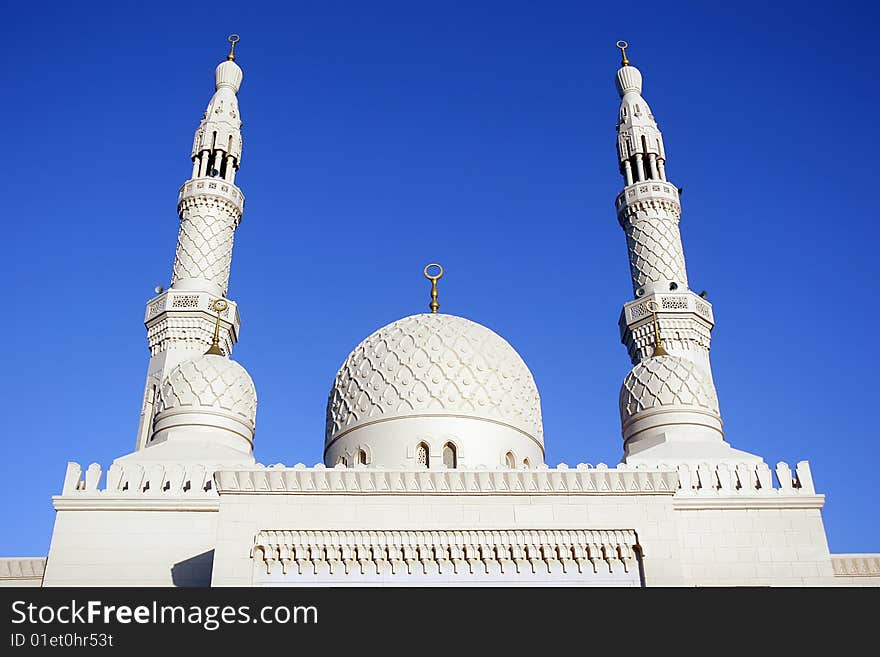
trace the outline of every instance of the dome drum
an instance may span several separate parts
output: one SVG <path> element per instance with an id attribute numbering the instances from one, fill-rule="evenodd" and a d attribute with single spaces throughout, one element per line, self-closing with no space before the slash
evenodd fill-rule
<path id="1" fill-rule="evenodd" d="M 624 460 L 632 463 L 632 458 L 641 452 L 662 444 L 673 443 L 699 443 L 712 442 L 720 444 L 724 443 L 721 417 L 716 413 L 691 406 L 666 406 L 640 412 L 625 420 L 622 427 L 624 443 Z"/>
<path id="2" fill-rule="evenodd" d="M 477 418 L 426 415 L 417 417 L 401 417 L 364 424 L 335 438 L 325 449 L 324 461 L 329 467 L 341 462 L 349 466 L 358 463 L 350 458 L 361 450 L 369 455 L 366 465 L 380 465 L 384 467 L 402 467 L 407 469 L 427 466 L 431 469 L 446 465 L 449 459 L 444 459 L 444 451 L 448 446 L 452 451 L 452 467 L 464 469 L 476 467 L 507 467 L 506 462 L 509 453 L 517 468 L 544 463 L 544 447 L 534 438 L 519 430 L 501 423 Z M 419 446 L 426 448 L 427 454 L 420 455 Z"/>
<path id="3" fill-rule="evenodd" d="M 254 429 L 253 425 L 239 417 L 204 409 L 172 409 L 161 413 L 156 417 L 153 427 L 153 436 L 146 446 L 151 446 L 167 441 L 198 443 L 209 443 L 213 445 L 226 447 L 246 453 L 252 452 L 253 446 Z"/>

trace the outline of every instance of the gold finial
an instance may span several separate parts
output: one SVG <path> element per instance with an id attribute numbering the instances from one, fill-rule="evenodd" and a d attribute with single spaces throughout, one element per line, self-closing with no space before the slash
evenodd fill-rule
<path id="1" fill-rule="evenodd" d="M 227 309 L 229 304 L 226 300 L 221 298 L 215 300 L 210 304 L 210 308 L 217 313 L 217 317 L 215 327 L 212 344 L 206 354 L 218 355 L 222 356 L 224 355 L 219 346 L 219 337 L 221 317 L 221 313 Z"/>
<path id="2" fill-rule="evenodd" d="M 617 40 L 616 45 L 621 51 L 622 56 L 622 60 L 621 65 L 624 66 L 629 66 L 630 62 L 626 55 L 626 50 L 628 47 L 628 43 L 623 40 Z"/>
<path id="3" fill-rule="evenodd" d="M 230 46 L 230 51 L 226 59 L 230 61 L 235 61 L 235 51 L 234 53 L 236 43 L 240 40 L 240 36 L 237 34 L 230 34 L 228 37 L 228 41 L 231 45 Z"/>
<path id="4" fill-rule="evenodd" d="M 652 300 L 646 301 L 646 308 L 653 314 L 654 342 L 654 348 L 652 357 L 659 356 L 668 356 L 669 354 L 665 349 L 662 342 L 660 334 L 659 325 L 657 317 L 657 310 L 659 310 L 659 306 L 656 301 Z"/>
<path id="5" fill-rule="evenodd" d="M 431 301 L 429 305 L 433 314 L 437 313 L 440 305 L 437 299 L 438 297 L 437 282 L 443 275 L 444 271 L 442 266 L 435 263 L 431 263 L 424 268 L 424 274 L 426 278 L 432 282 L 431 297 Z M 438 273 L 433 275 L 428 272 L 432 268 L 436 268 Z"/>

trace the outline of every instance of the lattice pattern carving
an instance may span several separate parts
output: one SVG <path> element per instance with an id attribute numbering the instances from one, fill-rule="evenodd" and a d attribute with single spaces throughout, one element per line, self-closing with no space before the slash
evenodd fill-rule
<path id="1" fill-rule="evenodd" d="M 191 407 L 220 409 L 238 416 L 253 425 L 255 423 L 257 400 L 254 384 L 246 370 L 238 363 L 222 356 L 210 355 L 202 355 L 194 359 L 184 361 L 171 371 L 161 385 L 158 413 L 172 408 Z"/>
<path id="2" fill-rule="evenodd" d="M 718 400 L 714 387 L 702 373 L 696 363 L 683 358 L 672 356 L 659 356 L 644 360 L 633 368 L 625 379 L 621 389 L 619 401 L 621 419 L 624 421 L 640 411 L 665 406 L 694 406 L 719 414 Z"/>
<path id="3" fill-rule="evenodd" d="M 664 215 L 664 212 L 642 210 L 629 222 L 625 229 L 630 262 L 631 274 L 634 290 L 649 282 L 666 281 L 674 281 L 683 287 L 687 287 L 687 275 L 679 230 L 677 220 Z"/>
<path id="4" fill-rule="evenodd" d="M 464 318 L 442 314 L 422 314 L 404 318 L 384 327 L 364 340 L 351 354 L 339 370 L 329 396 L 327 408 L 326 439 L 329 444 L 340 432 L 377 418 L 402 417 L 426 413 L 491 419 L 511 425 L 542 441 L 543 435 L 539 394 L 532 375 L 516 351 L 502 338 L 487 328 Z"/>
<path id="5" fill-rule="evenodd" d="M 235 227 L 240 217 L 238 209 L 230 203 L 220 198 L 207 196 L 196 196 L 185 199 L 180 205 L 181 221 L 172 278 L 172 285 L 182 279 L 203 279 L 218 285 L 225 295 L 227 289 L 230 271 Z"/>

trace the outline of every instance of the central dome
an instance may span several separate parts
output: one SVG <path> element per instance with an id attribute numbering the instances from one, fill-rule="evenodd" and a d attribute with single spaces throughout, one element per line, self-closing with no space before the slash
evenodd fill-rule
<path id="1" fill-rule="evenodd" d="M 338 372 L 328 398 L 325 460 L 333 466 L 335 459 L 350 462 L 344 455 L 353 453 L 374 454 L 385 452 L 391 443 L 407 443 L 404 450 L 383 465 L 396 466 L 415 458 L 415 463 L 425 463 L 413 450 L 414 446 L 435 440 L 438 458 L 447 442 L 458 447 L 466 465 L 532 464 L 543 459 L 543 433 L 539 392 L 529 369 L 508 342 L 484 326 L 458 316 L 426 313 L 406 317 L 377 330 L 354 349 Z M 339 442 L 371 426 L 376 430 L 360 437 L 370 444 L 341 446 Z M 503 434 L 514 440 L 491 445 L 495 452 L 475 458 L 477 452 L 485 452 L 485 443 L 504 442 Z M 378 463 L 386 458 L 361 459 L 352 463 Z M 421 420 L 391 427 L 390 420 Z M 457 419 L 457 424 L 438 422 L 442 418 Z"/>

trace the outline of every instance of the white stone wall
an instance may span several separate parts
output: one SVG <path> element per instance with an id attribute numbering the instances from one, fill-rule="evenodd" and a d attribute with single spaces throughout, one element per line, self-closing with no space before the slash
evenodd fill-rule
<path id="1" fill-rule="evenodd" d="M 676 503 L 677 523 L 681 547 L 680 555 L 685 581 L 693 586 L 810 586 L 833 585 L 831 564 L 820 511 L 816 508 L 730 508 L 718 507 L 690 508 Z"/>
<path id="2" fill-rule="evenodd" d="M 794 470 L 782 462 L 772 471 L 765 465 L 642 468 L 590 466 L 505 470 L 392 469 L 259 466 L 215 471 L 212 483 L 209 467 L 153 464 L 135 468 L 112 467 L 102 488 L 100 467 L 92 465 L 83 473 L 76 463 L 69 466 L 62 495 L 53 499 L 58 512 L 44 580 L 46 586 L 130 585 L 275 586 L 385 584 L 395 585 L 494 584 L 528 585 L 729 586 L 873 585 L 880 582 L 879 555 L 837 555 L 833 570 L 820 513 L 825 497 L 814 492 L 808 464 L 802 461 Z"/>
<path id="3" fill-rule="evenodd" d="M 217 515 L 216 509 L 187 508 L 183 503 L 161 510 L 145 505 L 140 508 L 135 504 L 115 509 L 109 504 L 101 508 L 60 508 L 57 512 L 43 586 L 209 586 L 212 567 Z"/>
<path id="4" fill-rule="evenodd" d="M 69 462 L 60 496 L 52 498 L 57 513 L 43 582 L 43 586 L 209 586 L 212 567 L 219 499 L 212 483 L 212 466 L 205 464 L 115 464 L 107 470 L 105 485 L 101 485 L 103 471 L 98 464 L 92 464 L 83 472 L 78 464 Z"/>
<path id="5" fill-rule="evenodd" d="M 259 569 L 264 565 L 254 560 L 253 549 L 257 533 L 269 529 L 387 530 L 442 531 L 480 530 L 635 530 L 640 543 L 651 545 L 650 556 L 645 559 L 645 579 L 647 585 L 674 585 L 682 582 L 676 533 L 663 530 L 674 522 L 669 496 L 602 495 L 589 497 L 561 495 L 417 495 L 396 493 L 386 494 L 288 494 L 284 495 L 250 493 L 222 496 L 212 586 L 251 586 L 267 579 L 274 584 L 297 584 L 295 575 L 260 578 Z M 580 577 L 581 573 L 565 573 L 558 570 L 546 574 L 535 582 L 544 585 L 582 583 L 633 585 L 637 581 L 635 572 L 598 572 L 596 577 Z M 416 585 L 451 581 L 450 577 L 424 575 Z M 299 580 L 299 585 L 314 585 L 315 577 Z M 502 583 L 504 578 L 497 578 L 494 583 Z"/>

